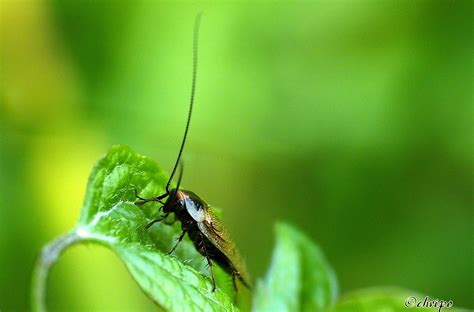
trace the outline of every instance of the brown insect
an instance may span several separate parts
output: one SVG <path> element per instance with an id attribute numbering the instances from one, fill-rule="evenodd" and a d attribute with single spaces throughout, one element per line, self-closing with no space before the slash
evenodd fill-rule
<path id="1" fill-rule="evenodd" d="M 197 14 L 194 29 L 193 68 L 192 84 L 189 113 L 183 138 L 176 162 L 174 166 L 170 177 L 166 186 L 166 193 L 152 198 L 146 199 L 136 195 L 141 200 L 134 203 L 137 205 L 142 205 L 148 202 L 158 202 L 162 204 L 160 208 L 164 213 L 163 217 L 152 221 L 147 225 L 147 229 L 155 223 L 166 219 L 171 213 L 175 214 L 176 218 L 181 224 L 182 232 L 177 242 L 168 254 L 172 254 L 187 233 L 195 247 L 202 255 L 206 257 L 210 270 L 213 288 L 212 291 L 215 291 L 216 286 L 213 268 L 213 262 L 217 263 L 221 268 L 232 276 L 233 286 L 237 291 L 236 277 L 248 288 L 250 288 L 250 281 L 244 264 L 241 260 L 238 250 L 224 227 L 215 215 L 207 203 L 193 192 L 179 189 L 183 171 L 181 166 L 177 187 L 173 189 L 169 187 L 179 164 L 188 133 L 194 100 L 198 57 L 198 39 L 201 14 Z M 166 198 L 165 202 L 162 201 Z"/>

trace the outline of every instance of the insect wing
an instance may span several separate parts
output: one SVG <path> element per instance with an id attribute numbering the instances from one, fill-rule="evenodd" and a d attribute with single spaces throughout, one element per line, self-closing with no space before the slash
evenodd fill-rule
<path id="1" fill-rule="evenodd" d="M 201 222 L 205 220 L 205 208 L 203 205 L 201 200 L 195 200 L 188 195 L 190 194 L 184 193 L 184 201 L 186 209 L 193 219 L 198 222 Z"/>
<path id="2" fill-rule="evenodd" d="M 217 218 L 209 207 L 206 207 L 206 216 L 204 222 L 198 222 L 198 226 L 202 233 L 208 238 L 210 242 L 226 256 L 232 264 L 236 271 L 238 271 L 240 275 L 240 278 L 245 285 L 249 288 L 250 282 L 246 268 L 235 245 L 231 239 L 228 233 Z"/>

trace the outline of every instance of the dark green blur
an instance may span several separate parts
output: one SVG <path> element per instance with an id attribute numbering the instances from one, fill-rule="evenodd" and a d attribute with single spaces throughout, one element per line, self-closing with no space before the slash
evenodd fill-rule
<path id="1" fill-rule="evenodd" d="M 72 228 L 78 219 L 88 175 L 94 163 L 114 144 L 121 143 L 151 157 L 169 171 L 173 166 L 184 128 L 191 84 L 193 19 L 196 13 L 203 10 L 196 104 L 184 157 L 185 167 L 183 186 L 224 211 L 224 220 L 255 278 L 263 275 L 267 268 L 273 244 L 272 226 L 278 219 L 296 225 L 320 245 L 339 277 L 341 292 L 374 286 L 400 286 L 469 308 L 474 306 L 473 162 L 472 37 L 472 1 L 323 1 L 277 4 L 172 2 L 140 1 L 26 1 L 4 0 L 0 4 L 0 311 L 26 310 L 32 263 L 41 245 Z M 79 247 L 69 250 L 51 273 L 48 305 L 56 311 L 155 310 L 114 254 L 101 247 Z"/>

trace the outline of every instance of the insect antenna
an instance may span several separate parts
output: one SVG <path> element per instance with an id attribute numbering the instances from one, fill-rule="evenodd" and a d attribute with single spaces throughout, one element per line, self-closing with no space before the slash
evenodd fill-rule
<path id="1" fill-rule="evenodd" d="M 189 110 L 185 130 L 176 162 L 171 173 L 169 180 L 166 186 L 166 194 L 170 196 L 170 185 L 177 168 L 180 161 L 186 140 L 189 128 L 195 96 L 196 81 L 198 60 L 198 44 L 200 24 L 202 13 L 198 13 L 196 17 L 194 26 L 193 43 L 193 62 L 192 81 L 190 101 Z M 182 170 L 179 178 L 178 187 L 181 180 Z"/>
<path id="2" fill-rule="evenodd" d="M 184 167 L 183 162 L 184 161 L 180 161 L 180 168 L 178 180 L 176 188 L 176 191 L 174 192 L 178 192 L 182 178 L 183 174 Z"/>

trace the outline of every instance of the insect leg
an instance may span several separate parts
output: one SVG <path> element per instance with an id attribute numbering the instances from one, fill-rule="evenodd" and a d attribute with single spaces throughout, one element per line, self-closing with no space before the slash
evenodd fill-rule
<path id="1" fill-rule="evenodd" d="M 158 222 L 160 222 L 166 219 L 170 213 L 166 213 L 162 218 L 158 219 L 156 219 L 147 224 L 146 227 L 147 229 L 151 227 L 154 224 Z"/>
<path id="2" fill-rule="evenodd" d="M 184 237 L 185 233 L 186 235 L 187 229 L 184 229 L 180 236 L 179 237 L 177 242 L 174 246 L 167 254 L 167 255 L 171 255 L 177 247 Z"/>
<path id="3" fill-rule="evenodd" d="M 236 281 L 237 274 L 234 270 L 232 273 L 232 281 L 234 289 L 237 294 L 238 290 L 238 289 Z"/>
<path id="4" fill-rule="evenodd" d="M 156 201 L 161 203 L 163 206 L 164 204 L 161 200 L 165 198 L 165 197 L 169 195 L 166 193 L 162 195 L 155 197 L 146 199 L 138 195 L 138 192 L 136 188 L 134 188 L 135 197 L 141 200 L 134 203 L 135 205 L 139 206 L 144 204 L 148 202 Z"/>
<path id="5" fill-rule="evenodd" d="M 204 251 L 206 259 L 207 260 L 211 275 L 212 285 L 213 285 L 212 292 L 214 292 L 216 288 L 216 284 L 215 280 L 214 271 L 212 265 L 212 263 L 206 248 L 205 243 L 201 232 L 200 234 L 202 245 L 202 247 Z"/>
<path id="6" fill-rule="evenodd" d="M 133 188 L 134 190 L 135 197 L 141 200 L 146 201 L 146 199 L 138 195 L 138 192 L 136 188 L 135 187 Z"/>

